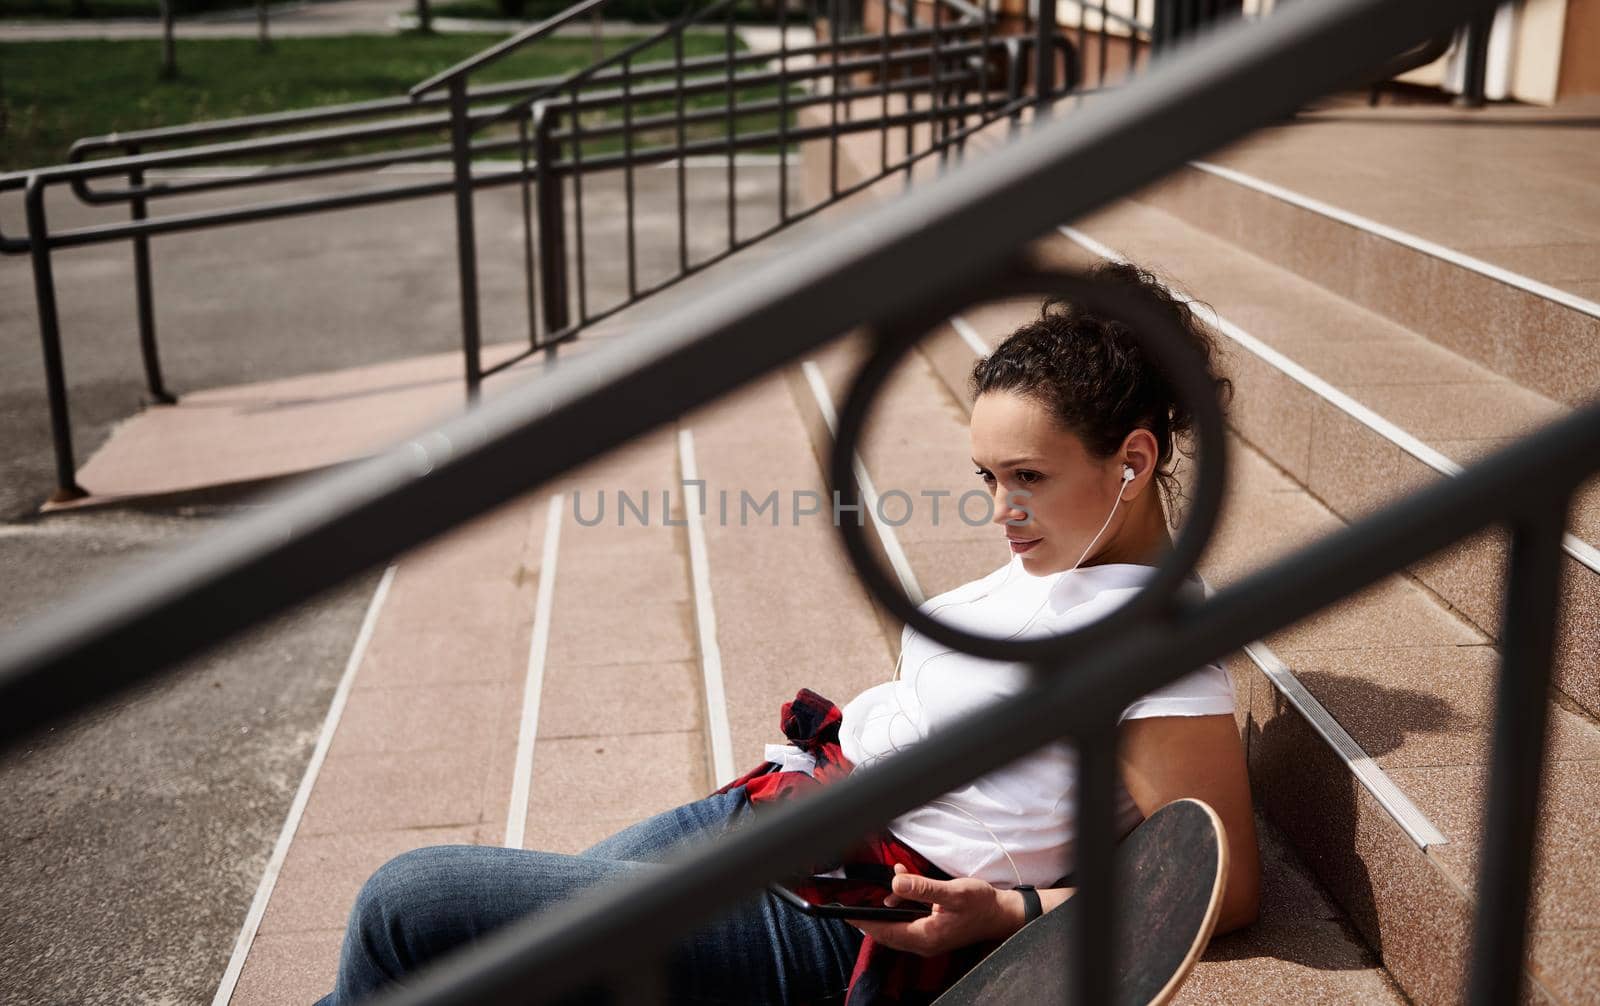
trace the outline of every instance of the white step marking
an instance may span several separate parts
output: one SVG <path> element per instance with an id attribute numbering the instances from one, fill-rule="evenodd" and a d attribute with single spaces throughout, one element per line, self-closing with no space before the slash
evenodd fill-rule
<path id="1" fill-rule="evenodd" d="M 278 877 L 341 718 L 357 671 L 374 631 L 377 618 L 389 592 L 397 567 L 391 564 L 383 574 L 370 601 L 345 667 L 335 691 L 315 747 L 270 856 L 214 998 L 212 1006 L 224 1006 L 230 1001 L 275 887 Z"/>
<path id="2" fill-rule="evenodd" d="M 566 496 L 559 493 L 551 496 L 548 503 L 535 606 L 535 617 L 530 643 L 514 774 L 503 843 L 506 848 L 523 848 L 539 713 L 550 631 L 560 531 Z"/>
<path id="3" fill-rule="evenodd" d="M 852 452 L 852 469 L 861 490 L 863 504 L 872 518 L 871 522 L 902 589 L 914 605 L 920 605 L 926 598 L 893 528 L 876 519 L 879 498 L 873 482 L 858 452 Z M 820 369 L 814 362 L 807 360 L 802 365 L 802 371 L 832 438 L 837 439 L 838 423 L 830 392 Z"/>
<path id="4" fill-rule="evenodd" d="M 960 316 L 954 316 L 948 320 L 952 327 L 968 346 L 977 358 L 986 358 L 989 354 L 990 350 L 970 323 Z"/>
<path id="5" fill-rule="evenodd" d="M 1291 670 L 1264 644 L 1259 641 L 1245 646 L 1244 651 L 1287 700 L 1348 765 L 1357 780 L 1421 848 L 1448 844 L 1448 840 L 1294 675 Z"/>
<path id="6" fill-rule="evenodd" d="M 707 496 L 704 483 L 699 481 L 692 431 L 685 427 L 679 431 L 679 457 L 685 492 L 685 517 L 688 534 L 693 591 L 705 694 L 712 773 L 715 787 L 720 788 L 735 778 L 730 724 L 728 718 L 726 693 L 710 583 L 708 555 L 702 517 L 707 504 Z M 691 502 L 688 491 L 692 482 L 695 493 Z"/>
<path id="7" fill-rule="evenodd" d="M 1600 318 L 1600 304 L 1450 248 L 1315 199 L 1233 169 L 1202 161 L 1191 161 L 1191 165 L 1197 169 L 1304 209 L 1356 228 L 1493 279 L 1587 315 Z"/>

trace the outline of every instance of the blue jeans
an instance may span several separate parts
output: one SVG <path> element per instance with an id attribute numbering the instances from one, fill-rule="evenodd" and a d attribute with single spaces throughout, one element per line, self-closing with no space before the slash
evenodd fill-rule
<path id="1" fill-rule="evenodd" d="M 344 939 L 335 990 L 317 1006 L 346 1006 L 495 929 L 620 875 L 652 873 L 667 852 L 686 839 L 715 837 L 749 820 L 750 804 L 744 787 L 665 811 L 611 836 L 577 855 L 481 846 L 434 846 L 406 852 L 389 861 L 369 878 L 354 903 Z M 863 935 L 846 921 L 811 918 L 763 891 L 754 894 L 725 915 L 682 934 L 669 955 L 665 977 L 669 1002 L 686 1004 L 776 1004 L 794 1001 L 842 1001 Z M 572 1002 L 610 1002 L 603 992 L 593 989 Z"/>

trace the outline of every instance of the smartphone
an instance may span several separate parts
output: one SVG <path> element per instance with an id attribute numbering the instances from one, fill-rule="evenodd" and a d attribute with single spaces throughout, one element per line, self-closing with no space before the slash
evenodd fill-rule
<path id="1" fill-rule="evenodd" d="M 911 921 L 931 915 L 931 907 L 923 903 L 908 901 L 897 907 L 884 906 L 882 901 L 892 893 L 889 887 L 867 880 L 810 875 L 797 882 L 779 882 L 768 885 L 775 895 L 797 909 L 815 917 L 888 921 Z M 818 900 L 810 900 L 794 888 L 800 888 Z"/>

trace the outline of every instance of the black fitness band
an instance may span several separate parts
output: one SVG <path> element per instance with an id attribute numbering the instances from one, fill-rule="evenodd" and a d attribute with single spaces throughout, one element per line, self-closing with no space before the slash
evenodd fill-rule
<path id="1" fill-rule="evenodd" d="M 1039 918 L 1042 914 L 1042 901 L 1034 885 L 1020 884 L 1012 888 L 1022 894 L 1025 906 L 1025 924 Z"/>

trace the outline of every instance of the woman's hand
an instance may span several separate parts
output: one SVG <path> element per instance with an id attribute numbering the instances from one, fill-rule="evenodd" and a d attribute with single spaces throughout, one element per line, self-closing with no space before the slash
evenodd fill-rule
<path id="1" fill-rule="evenodd" d="M 924 956 L 933 956 L 981 941 L 1005 939 L 1021 928 L 1026 917 L 1021 895 L 1013 891 L 1001 891 L 977 877 L 942 881 L 910 873 L 903 865 L 896 863 L 891 895 L 885 898 L 884 904 L 891 907 L 911 900 L 932 905 L 932 915 L 905 923 L 851 920 L 860 931 L 886 946 Z"/>

